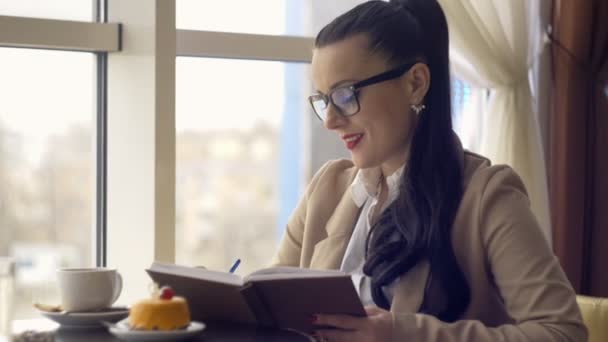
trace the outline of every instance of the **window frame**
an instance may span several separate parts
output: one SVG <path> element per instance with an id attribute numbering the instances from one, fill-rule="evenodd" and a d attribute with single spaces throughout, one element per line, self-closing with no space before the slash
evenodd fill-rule
<path id="1" fill-rule="evenodd" d="M 0 15 L 0 47 L 47 49 L 57 50 L 104 53 L 120 51 L 120 23 L 86 22 L 52 19 L 32 18 Z"/>

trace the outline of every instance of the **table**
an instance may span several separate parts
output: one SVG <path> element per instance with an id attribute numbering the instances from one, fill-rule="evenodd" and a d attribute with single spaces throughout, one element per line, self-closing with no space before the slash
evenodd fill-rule
<path id="1" fill-rule="evenodd" d="M 314 340 L 294 332 L 250 328 L 239 326 L 216 325 L 214 326 L 208 326 L 201 335 L 185 341 L 189 341 L 193 342 L 198 341 L 213 342 L 217 341 L 234 342 L 244 341 L 249 342 L 263 341 L 276 342 L 282 341 L 309 342 Z M 34 338 L 30 339 L 16 340 L 19 341 L 37 341 L 74 342 L 122 342 L 117 338 L 106 330 L 106 328 L 90 329 L 66 329 L 59 327 L 53 323 L 52 325 L 45 324 L 51 329 L 34 329 L 30 335 L 37 335 L 38 339 Z M 41 320 L 36 320 L 38 324 L 29 326 L 40 326 Z M 19 329 L 19 333 L 27 330 Z M 48 336 L 46 340 L 40 337 Z"/>

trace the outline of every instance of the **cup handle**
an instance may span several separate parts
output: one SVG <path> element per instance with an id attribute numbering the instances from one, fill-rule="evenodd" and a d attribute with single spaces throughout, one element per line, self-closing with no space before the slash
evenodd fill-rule
<path id="1" fill-rule="evenodd" d="M 116 274 L 116 285 L 114 288 L 114 292 L 112 302 L 113 305 L 119 297 L 121 293 L 122 289 L 123 283 L 122 277 L 118 271 L 114 274 Z"/>

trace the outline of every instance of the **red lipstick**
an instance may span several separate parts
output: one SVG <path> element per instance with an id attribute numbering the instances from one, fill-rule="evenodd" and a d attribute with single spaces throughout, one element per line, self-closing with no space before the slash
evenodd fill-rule
<path id="1" fill-rule="evenodd" d="M 364 135 L 365 134 L 360 133 L 356 133 L 354 134 L 347 134 L 342 136 L 342 138 L 345 142 L 346 146 L 349 150 L 353 150 L 359 143 L 362 139 Z"/>

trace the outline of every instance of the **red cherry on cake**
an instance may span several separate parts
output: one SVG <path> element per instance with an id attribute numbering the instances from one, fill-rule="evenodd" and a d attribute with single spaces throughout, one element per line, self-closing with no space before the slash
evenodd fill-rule
<path id="1" fill-rule="evenodd" d="M 167 286 L 163 286 L 160 290 L 160 299 L 169 300 L 171 300 L 175 294 L 173 289 L 171 287 Z"/>

